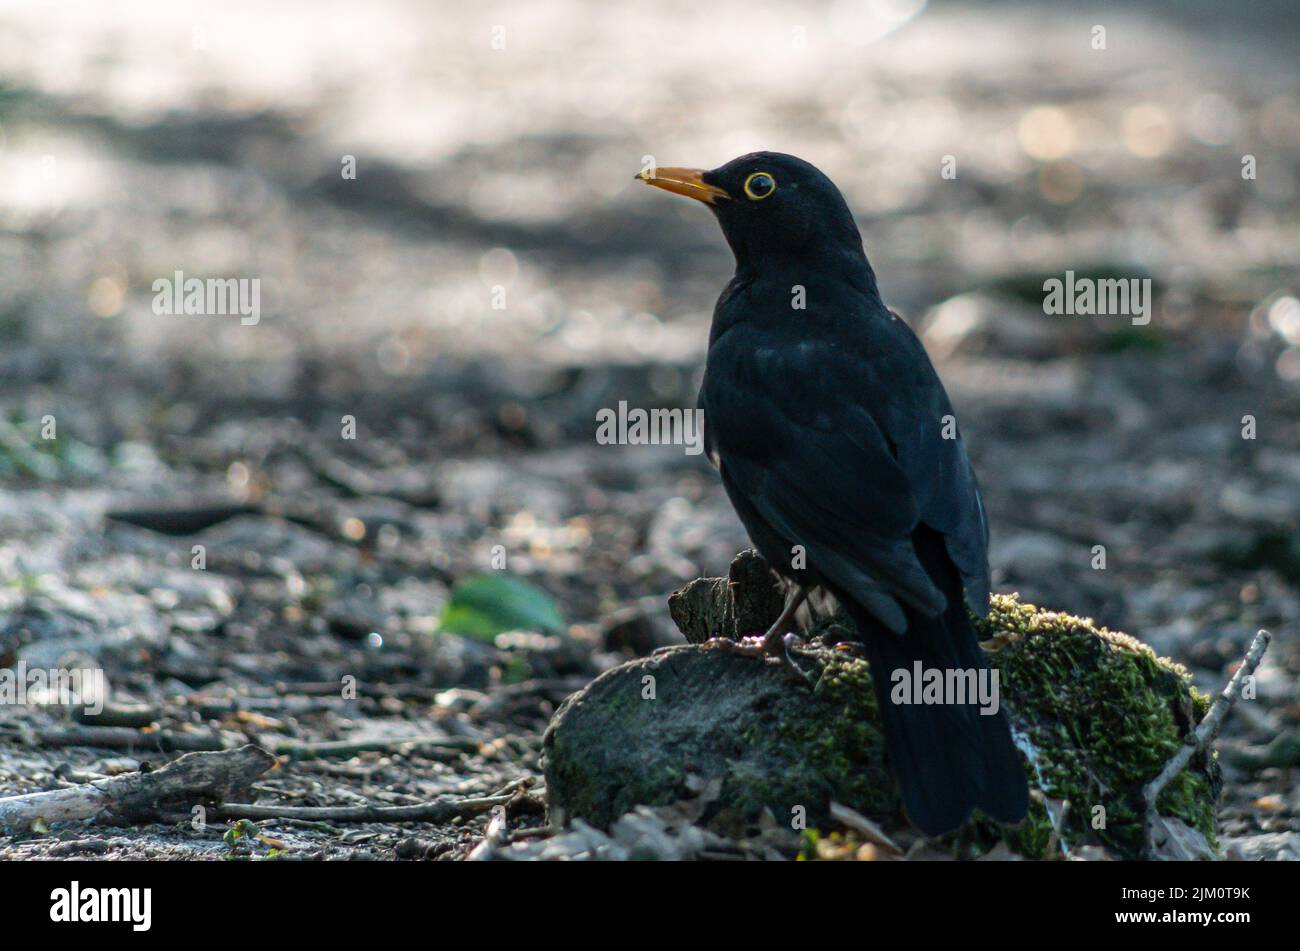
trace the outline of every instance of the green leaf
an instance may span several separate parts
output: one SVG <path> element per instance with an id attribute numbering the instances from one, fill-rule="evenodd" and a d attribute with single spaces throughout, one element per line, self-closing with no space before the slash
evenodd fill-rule
<path id="1" fill-rule="evenodd" d="M 240 819 L 228 828 L 223 836 L 224 843 L 229 847 L 233 848 L 240 839 L 246 837 L 256 837 L 259 832 L 258 826 L 249 819 Z"/>
<path id="2" fill-rule="evenodd" d="M 497 574 L 481 574 L 454 585 L 451 598 L 441 614 L 440 630 L 490 642 L 499 634 L 512 630 L 523 630 L 559 633 L 565 631 L 566 626 L 555 600 L 543 589 L 514 577 Z"/>

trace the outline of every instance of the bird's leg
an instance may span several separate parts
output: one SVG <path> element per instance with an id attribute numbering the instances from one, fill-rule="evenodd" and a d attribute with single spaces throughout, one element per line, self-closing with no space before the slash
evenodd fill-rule
<path id="1" fill-rule="evenodd" d="M 762 637 L 764 651 L 769 656 L 788 657 L 784 641 L 785 629 L 810 593 L 810 587 L 798 583 L 788 597 L 781 614 Z"/>
<path id="2" fill-rule="evenodd" d="M 707 642 L 710 647 L 743 656 L 759 657 L 776 662 L 806 683 L 811 679 L 791 658 L 789 652 L 790 642 L 795 639 L 795 635 L 785 630 L 810 592 L 812 587 L 798 584 L 791 592 L 780 615 L 761 637 L 749 637 L 737 642 L 726 638 L 717 638 Z"/>
<path id="3" fill-rule="evenodd" d="M 763 653 L 767 659 L 773 659 L 803 682 L 811 682 L 809 676 L 798 666 L 790 655 L 789 649 L 796 636 L 793 632 L 786 631 L 799 607 L 803 604 L 811 590 L 809 586 L 797 584 L 790 594 L 781 614 L 764 635 L 761 640 Z"/>

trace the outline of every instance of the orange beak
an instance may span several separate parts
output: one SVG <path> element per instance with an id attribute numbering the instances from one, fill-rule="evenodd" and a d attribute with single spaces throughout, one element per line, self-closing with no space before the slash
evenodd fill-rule
<path id="1" fill-rule="evenodd" d="M 678 167 L 663 167 L 639 173 L 636 178 L 650 185 L 672 193 L 682 195 L 712 205 L 718 201 L 732 198 L 726 191 L 703 181 L 704 170 Z"/>

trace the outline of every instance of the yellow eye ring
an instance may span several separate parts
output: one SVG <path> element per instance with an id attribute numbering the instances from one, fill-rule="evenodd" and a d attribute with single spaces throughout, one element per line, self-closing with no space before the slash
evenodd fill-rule
<path id="1" fill-rule="evenodd" d="M 769 197 L 777 188 L 775 180 L 768 172 L 756 172 L 749 175 L 746 179 L 743 186 L 745 194 L 751 199 L 757 201 Z"/>

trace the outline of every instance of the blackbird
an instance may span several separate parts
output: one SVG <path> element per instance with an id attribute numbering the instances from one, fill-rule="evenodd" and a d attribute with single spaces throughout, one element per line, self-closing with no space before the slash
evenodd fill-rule
<path id="1" fill-rule="evenodd" d="M 714 213 L 735 256 L 736 272 L 715 306 L 699 406 L 704 410 L 705 448 L 758 552 L 793 585 L 785 609 L 768 633 L 742 647 L 789 663 L 790 621 L 811 588 L 820 585 L 832 593 L 855 622 L 871 669 L 889 755 L 909 818 L 927 835 L 962 827 L 975 807 L 1000 822 L 1015 823 L 1027 814 L 1026 778 L 1003 711 L 965 691 L 935 692 L 919 703 L 915 687 L 900 686 L 936 670 L 950 686 L 988 677 L 989 669 L 968 612 L 987 613 L 990 578 L 987 557 L 988 531 L 983 503 L 947 394 L 923 347 L 910 328 L 884 305 L 854 218 L 838 188 L 816 167 L 792 155 L 757 151 L 712 170 L 659 167 L 636 176 L 647 184 L 703 202 Z"/>

